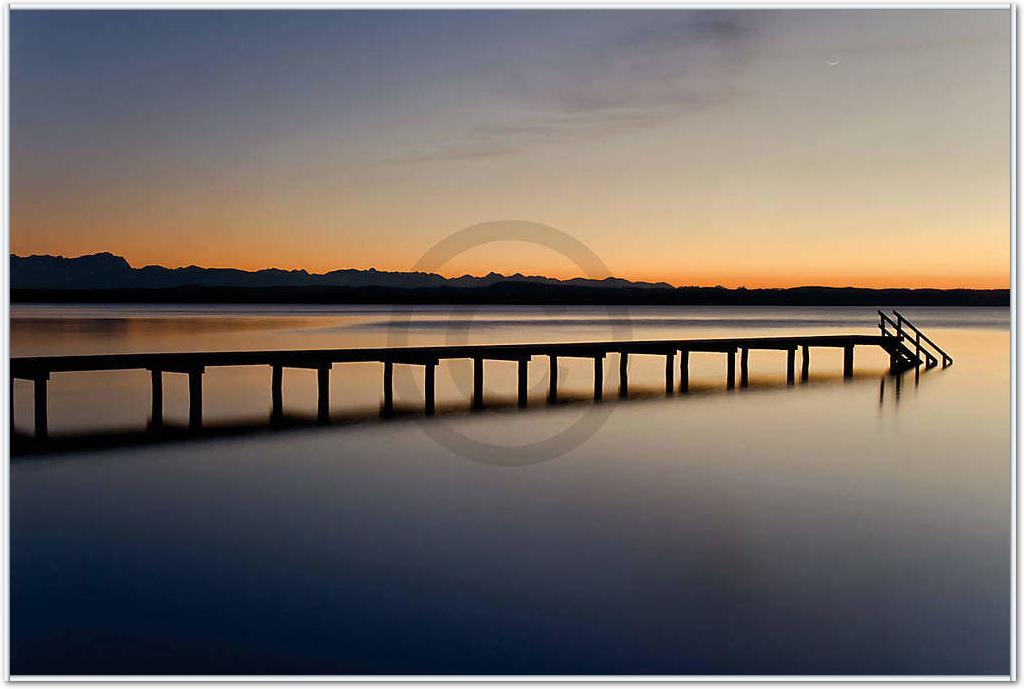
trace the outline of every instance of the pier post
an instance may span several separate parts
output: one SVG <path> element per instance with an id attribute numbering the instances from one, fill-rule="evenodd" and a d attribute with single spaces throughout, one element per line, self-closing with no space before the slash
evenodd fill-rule
<path id="1" fill-rule="evenodd" d="M 425 378 L 424 389 L 424 407 L 426 415 L 432 415 L 435 411 L 435 377 L 436 363 L 427 363 L 424 369 Z"/>
<path id="2" fill-rule="evenodd" d="M 792 348 L 787 350 L 787 385 L 793 385 L 795 382 L 795 361 L 796 349 Z"/>
<path id="3" fill-rule="evenodd" d="M 680 350 L 680 392 L 684 393 L 688 392 L 689 372 L 689 350 Z"/>
<path id="4" fill-rule="evenodd" d="M 674 363 L 675 353 L 671 352 L 666 355 L 665 375 L 666 377 L 666 390 L 665 388 L 666 395 L 671 396 L 674 391 Z"/>
<path id="5" fill-rule="evenodd" d="M 382 411 L 385 416 L 393 414 L 393 372 L 394 364 L 390 361 L 384 361 L 383 384 L 383 406 Z"/>
<path id="6" fill-rule="evenodd" d="M 594 358 L 594 400 L 599 401 L 603 398 L 603 357 L 598 356 Z"/>
<path id="7" fill-rule="evenodd" d="M 727 372 L 726 381 L 727 389 L 735 389 L 735 367 L 736 351 L 734 349 L 727 352 Z"/>
<path id="8" fill-rule="evenodd" d="M 518 405 L 521 409 L 527 407 L 528 387 L 528 359 L 518 359 Z"/>
<path id="9" fill-rule="evenodd" d="M 271 418 L 275 421 L 280 420 L 283 416 L 283 396 L 282 392 L 283 372 L 283 366 L 279 365 L 272 365 L 272 376 L 271 387 L 272 407 Z"/>
<path id="10" fill-rule="evenodd" d="M 153 427 L 161 427 L 163 420 L 163 399 L 162 370 L 158 369 L 151 369 L 151 414 L 150 425 Z"/>
<path id="11" fill-rule="evenodd" d="M 844 379 L 849 379 L 853 377 L 853 363 L 854 345 L 844 345 L 844 354 L 843 373 Z"/>
<path id="12" fill-rule="evenodd" d="M 474 374 L 473 385 L 474 383 L 472 406 L 473 409 L 482 409 L 484 405 L 483 400 L 483 358 L 474 358 Z"/>
<path id="13" fill-rule="evenodd" d="M 749 349 L 745 347 L 741 348 L 740 367 L 740 383 L 741 387 L 747 387 L 749 383 L 748 370 Z"/>
<path id="14" fill-rule="evenodd" d="M 198 430 L 202 427 L 203 415 L 203 398 L 202 377 L 204 373 L 204 368 L 188 370 L 189 394 L 189 428 L 194 431 Z"/>
<path id="15" fill-rule="evenodd" d="M 317 419 L 318 423 L 324 424 L 328 423 L 330 419 L 329 406 L 330 401 L 329 392 L 329 385 L 331 364 L 317 368 L 318 396 L 318 404 Z"/>
<path id="16" fill-rule="evenodd" d="M 802 357 L 801 380 L 803 382 L 807 382 L 809 377 L 809 367 L 810 363 L 809 352 L 809 345 L 802 345 Z"/>
<path id="17" fill-rule="evenodd" d="M 49 377 L 48 373 L 34 379 L 34 417 L 35 437 L 38 439 L 45 439 L 48 435 L 48 423 L 47 384 Z"/>
<path id="18" fill-rule="evenodd" d="M 552 354 L 549 358 L 549 385 L 548 402 L 557 402 L 558 370 L 558 366 L 557 357 Z"/>
<path id="19" fill-rule="evenodd" d="M 619 398 L 628 398 L 628 352 L 620 352 L 619 359 Z"/>

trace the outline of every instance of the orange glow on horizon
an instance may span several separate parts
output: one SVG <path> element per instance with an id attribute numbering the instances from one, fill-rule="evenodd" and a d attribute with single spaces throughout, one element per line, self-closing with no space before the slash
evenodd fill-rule
<path id="1" fill-rule="evenodd" d="M 702 271 L 667 273 L 610 266 L 610 276 L 637 282 L 664 282 L 676 287 L 690 286 L 759 289 L 815 286 L 884 289 L 1010 289 L 1010 270 L 1003 273 L 966 273 L 958 275 L 915 275 L 879 272 L 871 273 L 810 271 L 801 273 L 772 272 L 741 274 L 728 270 L 715 271 L 705 267 Z M 227 268 L 251 271 L 270 269 L 287 270 L 305 270 L 313 275 L 347 269 L 364 270 L 374 269 L 384 272 L 412 272 L 413 261 L 405 265 L 359 262 L 329 262 L 307 265 L 296 262 L 252 259 L 230 263 L 214 261 L 162 261 L 149 258 L 141 260 L 128 254 L 110 251 L 116 255 L 123 255 L 134 269 L 154 264 L 174 269 L 195 265 L 204 268 Z M 527 276 L 540 276 L 564 280 L 582 277 L 599 279 L 606 276 L 590 276 L 572 266 L 555 263 L 534 264 L 533 268 L 525 268 L 515 262 L 503 261 L 501 265 L 474 262 L 454 262 L 432 272 L 450 279 L 466 275 L 483 276 L 493 271 L 508 276 L 518 273 Z M 29 250 L 19 251 L 12 242 L 11 253 L 23 256 L 34 254 L 62 255 L 69 258 L 103 251 L 95 250 L 72 252 Z"/>

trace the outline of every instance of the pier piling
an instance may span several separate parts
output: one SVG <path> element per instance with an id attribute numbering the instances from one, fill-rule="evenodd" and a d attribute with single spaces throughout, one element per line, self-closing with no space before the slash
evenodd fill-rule
<path id="1" fill-rule="evenodd" d="M 194 431 L 201 429 L 203 421 L 203 391 L 202 380 L 204 373 L 204 368 L 199 368 L 187 371 L 189 388 L 189 428 Z"/>
<path id="2" fill-rule="evenodd" d="M 271 407 L 272 405 L 271 415 L 272 419 L 276 421 L 283 417 L 283 394 L 282 390 L 283 378 L 283 366 L 274 364 L 272 368 L 271 393 Z"/>
<path id="3" fill-rule="evenodd" d="M 741 348 L 740 367 L 740 386 L 746 388 L 749 384 L 749 368 L 748 364 L 749 352 L 749 348 Z"/>
<path id="4" fill-rule="evenodd" d="M 603 397 L 603 356 L 594 356 L 594 401 L 600 401 Z"/>
<path id="5" fill-rule="evenodd" d="M 795 382 L 795 359 L 796 351 L 794 347 L 787 350 L 787 385 L 793 385 Z"/>
<path id="6" fill-rule="evenodd" d="M 735 374 L 736 354 L 736 350 L 732 349 L 727 352 L 727 368 L 726 383 L 727 389 L 735 389 Z"/>
<path id="7" fill-rule="evenodd" d="M 394 363 L 391 361 L 384 361 L 383 384 L 383 410 L 384 415 L 391 415 L 393 412 L 393 404 L 394 390 L 393 381 Z"/>
<path id="8" fill-rule="evenodd" d="M 424 410 L 427 415 L 432 415 L 435 411 L 435 377 L 436 363 L 427 363 L 424 368 Z"/>
<path id="9" fill-rule="evenodd" d="M 162 371 L 159 369 L 151 369 L 151 412 L 150 425 L 153 427 L 161 427 L 163 420 L 163 398 Z"/>
<path id="10" fill-rule="evenodd" d="M 853 345 L 846 345 L 844 348 L 843 373 L 844 379 L 849 379 L 853 377 L 854 347 Z"/>
<path id="11" fill-rule="evenodd" d="M 328 365 L 317 368 L 318 396 L 318 402 L 317 417 L 318 423 L 325 424 L 330 421 L 330 415 L 329 408 L 330 404 L 329 387 L 331 365 Z"/>
<path id="12" fill-rule="evenodd" d="M 628 397 L 628 352 L 619 352 L 619 397 L 624 399 Z"/>
<path id="13" fill-rule="evenodd" d="M 675 353 L 671 352 L 666 355 L 665 371 L 666 383 L 666 395 L 672 396 L 674 390 L 674 363 Z"/>
<path id="14" fill-rule="evenodd" d="M 801 380 L 803 382 L 807 382 L 809 378 L 809 369 L 810 361 L 809 354 L 810 350 L 808 345 L 802 345 L 802 357 Z"/>
<path id="15" fill-rule="evenodd" d="M 527 407 L 528 401 L 528 359 L 518 359 L 518 396 L 517 403 L 518 407 L 523 408 Z"/>
<path id="16" fill-rule="evenodd" d="M 473 390 L 472 409 L 482 409 L 484 405 L 483 398 L 483 377 L 484 371 L 482 358 L 478 357 L 473 359 Z"/>
<path id="17" fill-rule="evenodd" d="M 688 392 L 689 374 L 689 350 L 684 349 L 679 351 L 680 357 L 680 392 L 684 393 Z"/>
<path id="18" fill-rule="evenodd" d="M 44 377 L 36 377 L 34 381 L 34 425 L 35 437 L 39 439 L 45 439 L 48 435 L 48 416 L 47 385 L 49 377 L 48 375 Z"/>
<path id="19" fill-rule="evenodd" d="M 548 401 L 552 403 L 557 401 L 558 373 L 558 363 L 557 356 L 551 355 L 549 357 L 549 386 Z"/>

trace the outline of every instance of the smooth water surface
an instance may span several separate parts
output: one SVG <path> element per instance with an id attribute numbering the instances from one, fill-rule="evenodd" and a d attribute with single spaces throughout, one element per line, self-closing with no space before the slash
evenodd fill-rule
<path id="1" fill-rule="evenodd" d="M 399 366 L 397 419 L 379 420 L 381 366 L 338 364 L 331 373 L 332 426 L 269 431 L 262 427 L 270 411 L 270 368 L 210 369 L 204 377 L 205 418 L 213 427 L 252 424 L 253 431 L 199 440 L 13 457 L 11 468 L 11 633 L 13 674 L 303 673 L 638 674 L 1008 674 L 1010 665 L 1010 338 L 1008 309 L 905 309 L 905 313 L 956 358 L 954 367 L 887 376 L 885 354 L 858 347 L 854 380 L 841 380 L 841 350 L 812 350 L 810 381 L 785 386 L 785 353 L 754 351 L 750 358 L 750 388 L 726 391 L 724 355 L 692 354 L 690 394 L 664 396 L 664 357 L 630 357 L 628 399 L 618 398 L 618 358 L 606 359 L 604 402 L 589 402 L 593 371 L 589 361 L 562 361 L 563 404 L 546 405 L 547 360 L 536 358 L 530 368 L 530 409 L 516 410 L 515 363 L 487 362 L 485 412 L 469 413 L 470 368 L 466 362 L 442 363 L 437 374 L 439 416 L 420 417 L 422 372 Z M 97 307 L 19 306 L 11 314 L 12 355 L 379 346 L 385 344 L 531 342 L 877 332 L 874 309 L 660 308 Z M 48 389 L 52 435 L 144 432 L 150 407 L 147 372 L 55 373 Z M 546 461 L 516 462 L 516 447 L 543 443 L 586 417 L 600 422 L 570 451 Z M 286 413 L 311 419 L 316 407 L 315 373 L 288 369 L 284 385 Z M 184 375 L 165 374 L 165 417 L 183 424 L 188 410 Z M 23 433 L 32 430 L 32 387 L 16 384 L 14 425 Z M 451 451 L 445 433 L 475 440 L 473 452 Z"/>

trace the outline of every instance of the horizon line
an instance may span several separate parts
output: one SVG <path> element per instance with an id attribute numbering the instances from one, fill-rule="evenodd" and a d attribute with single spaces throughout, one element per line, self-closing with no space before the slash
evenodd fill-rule
<path id="1" fill-rule="evenodd" d="M 353 271 L 413 275 L 435 275 L 448 280 L 463 278 L 474 278 L 481 279 L 492 275 L 504 278 L 517 278 L 555 280 L 560 282 L 583 281 L 599 282 L 611 280 L 619 280 L 638 285 L 652 285 L 658 288 L 685 289 L 689 288 L 739 290 L 783 290 L 808 288 L 831 289 L 853 289 L 883 291 L 887 290 L 980 291 L 1010 291 L 1012 287 L 981 287 L 959 286 L 954 287 L 904 286 L 866 287 L 852 284 L 832 285 L 809 283 L 796 283 L 788 286 L 772 285 L 749 286 L 742 284 L 732 287 L 721 284 L 676 283 L 663 279 L 651 279 L 624 277 L 610 273 L 603 277 L 572 276 L 567 278 L 538 274 L 530 274 L 519 271 L 508 274 L 492 270 L 484 274 L 462 273 L 458 274 L 417 270 L 405 270 L 383 269 L 372 266 L 365 268 L 347 267 L 330 269 L 323 272 L 315 272 L 305 267 L 289 268 L 270 266 L 251 268 L 232 266 L 205 266 L 194 263 L 185 265 L 171 266 L 155 263 L 147 263 L 138 267 L 126 256 L 106 250 L 72 256 L 60 254 L 34 253 L 23 255 L 11 250 L 9 257 L 14 258 L 51 258 L 69 260 L 105 255 L 124 260 L 133 271 L 148 268 L 161 268 L 167 270 L 180 270 L 192 268 L 203 270 L 231 270 L 246 273 L 256 273 L 266 271 L 275 271 L 289 273 L 303 273 L 310 276 L 323 276 L 334 272 Z"/>

